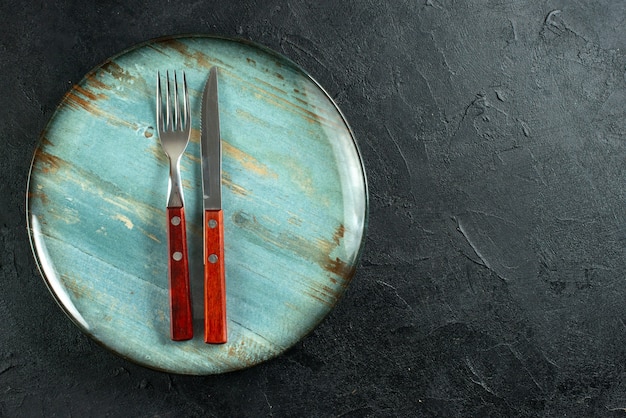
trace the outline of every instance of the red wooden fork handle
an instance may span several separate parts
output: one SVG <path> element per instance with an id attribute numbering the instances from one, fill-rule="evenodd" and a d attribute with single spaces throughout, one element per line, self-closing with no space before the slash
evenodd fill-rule
<path id="1" fill-rule="evenodd" d="M 205 210 L 204 215 L 204 288 L 205 303 L 204 307 L 205 321 L 205 342 L 213 344 L 227 343 L 226 295 L 225 280 L 223 214 L 221 210 Z"/>
<path id="2" fill-rule="evenodd" d="M 187 340 L 193 338 L 193 323 L 189 277 L 188 256 L 186 234 L 186 227 L 184 207 L 167 207 L 168 264 L 169 285 L 170 305 L 170 329 L 171 339 L 176 341 Z"/>

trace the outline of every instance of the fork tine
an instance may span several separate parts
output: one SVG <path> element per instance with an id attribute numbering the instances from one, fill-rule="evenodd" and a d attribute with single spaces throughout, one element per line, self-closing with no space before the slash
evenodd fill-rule
<path id="1" fill-rule="evenodd" d="M 166 71 L 166 119 L 164 129 L 166 131 L 168 131 L 172 129 L 172 113 L 170 110 L 170 84 L 169 71 Z"/>
<path id="2" fill-rule="evenodd" d="M 182 125 L 180 107 L 179 99 L 178 94 L 178 87 L 177 74 L 175 70 L 174 73 L 174 126 L 174 130 L 182 130 Z"/>
<path id="3" fill-rule="evenodd" d="M 184 107 L 184 114 L 185 126 L 184 124 L 185 129 L 189 129 L 191 124 L 190 123 L 190 112 L 189 97 L 188 93 L 186 75 L 184 71 L 183 72 L 183 85 Z"/>
<path id="4" fill-rule="evenodd" d="M 161 87 L 160 72 L 157 71 L 157 75 L 156 98 L 156 112 L 157 130 L 162 130 L 162 106 Z"/>

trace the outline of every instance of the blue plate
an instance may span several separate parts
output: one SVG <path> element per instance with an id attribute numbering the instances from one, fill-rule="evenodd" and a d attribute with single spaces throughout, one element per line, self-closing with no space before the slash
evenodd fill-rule
<path id="1" fill-rule="evenodd" d="M 338 108 L 320 86 L 291 61 L 260 46 L 241 41 L 204 36 L 187 36 L 158 39 L 129 49 L 94 69 L 67 93 L 45 129 L 33 159 L 29 180 L 27 217 L 33 251 L 43 278 L 60 306 L 82 331 L 115 353 L 147 367 L 180 374 L 215 374 L 252 366 L 280 354 L 310 332 L 333 308 L 353 276 L 363 246 L 367 212 L 367 193 L 365 173 L 352 132 Z M 185 70 L 190 90 L 193 128 L 191 140 L 181 163 L 186 209 L 196 337 L 187 342 L 170 341 L 165 210 L 169 166 L 155 131 L 155 87 L 157 70 Z M 223 198 L 229 343 L 209 346 L 202 341 L 202 201 L 199 141 L 201 94 L 211 66 L 217 66 L 220 74 L 220 107 L 223 144 Z"/>

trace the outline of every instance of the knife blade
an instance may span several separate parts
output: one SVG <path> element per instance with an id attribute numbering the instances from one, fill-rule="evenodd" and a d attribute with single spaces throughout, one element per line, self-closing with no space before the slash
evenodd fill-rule
<path id="1" fill-rule="evenodd" d="M 227 342 L 226 295 L 225 280 L 224 243 L 224 227 L 221 196 L 221 177 L 222 155 L 219 116 L 218 89 L 218 75 L 216 67 L 212 67 L 209 73 L 209 77 L 204 89 L 202 98 L 201 131 L 201 157 L 203 197 L 204 277 L 204 337 L 206 343 L 219 344 Z"/>

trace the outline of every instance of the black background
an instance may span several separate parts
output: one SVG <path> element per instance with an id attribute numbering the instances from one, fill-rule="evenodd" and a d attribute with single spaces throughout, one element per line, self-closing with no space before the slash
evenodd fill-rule
<path id="1" fill-rule="evenodd" d="M 337 1 L 69 1 L 3 0 L 0 5 L 0 202 L 0 416 L 347 416 L 622 416 L 626 410 L 626 82 L 626 3 L 619 1 L 473 1 L 427 0 L 382 2 L 371 0 Z M 286 55 L 308 71 L 338 103 L 352 127 L 361 150 L 369 182 L 370 214 L 366 247 L 355 279 L 330 316 L 309 336 L 279 358 L 246 370 L 218 376 L 196 377 L 170 375 L 145 369 L 112 355 L 83 335 L 55 304 L 37 270 L 28 241 L 25 218 L 27 172 L 40 133 L 65 92 L 94 66 L 130 46 L 159 36 L 185 33 L 207 33 L 253 40 Z"/>

